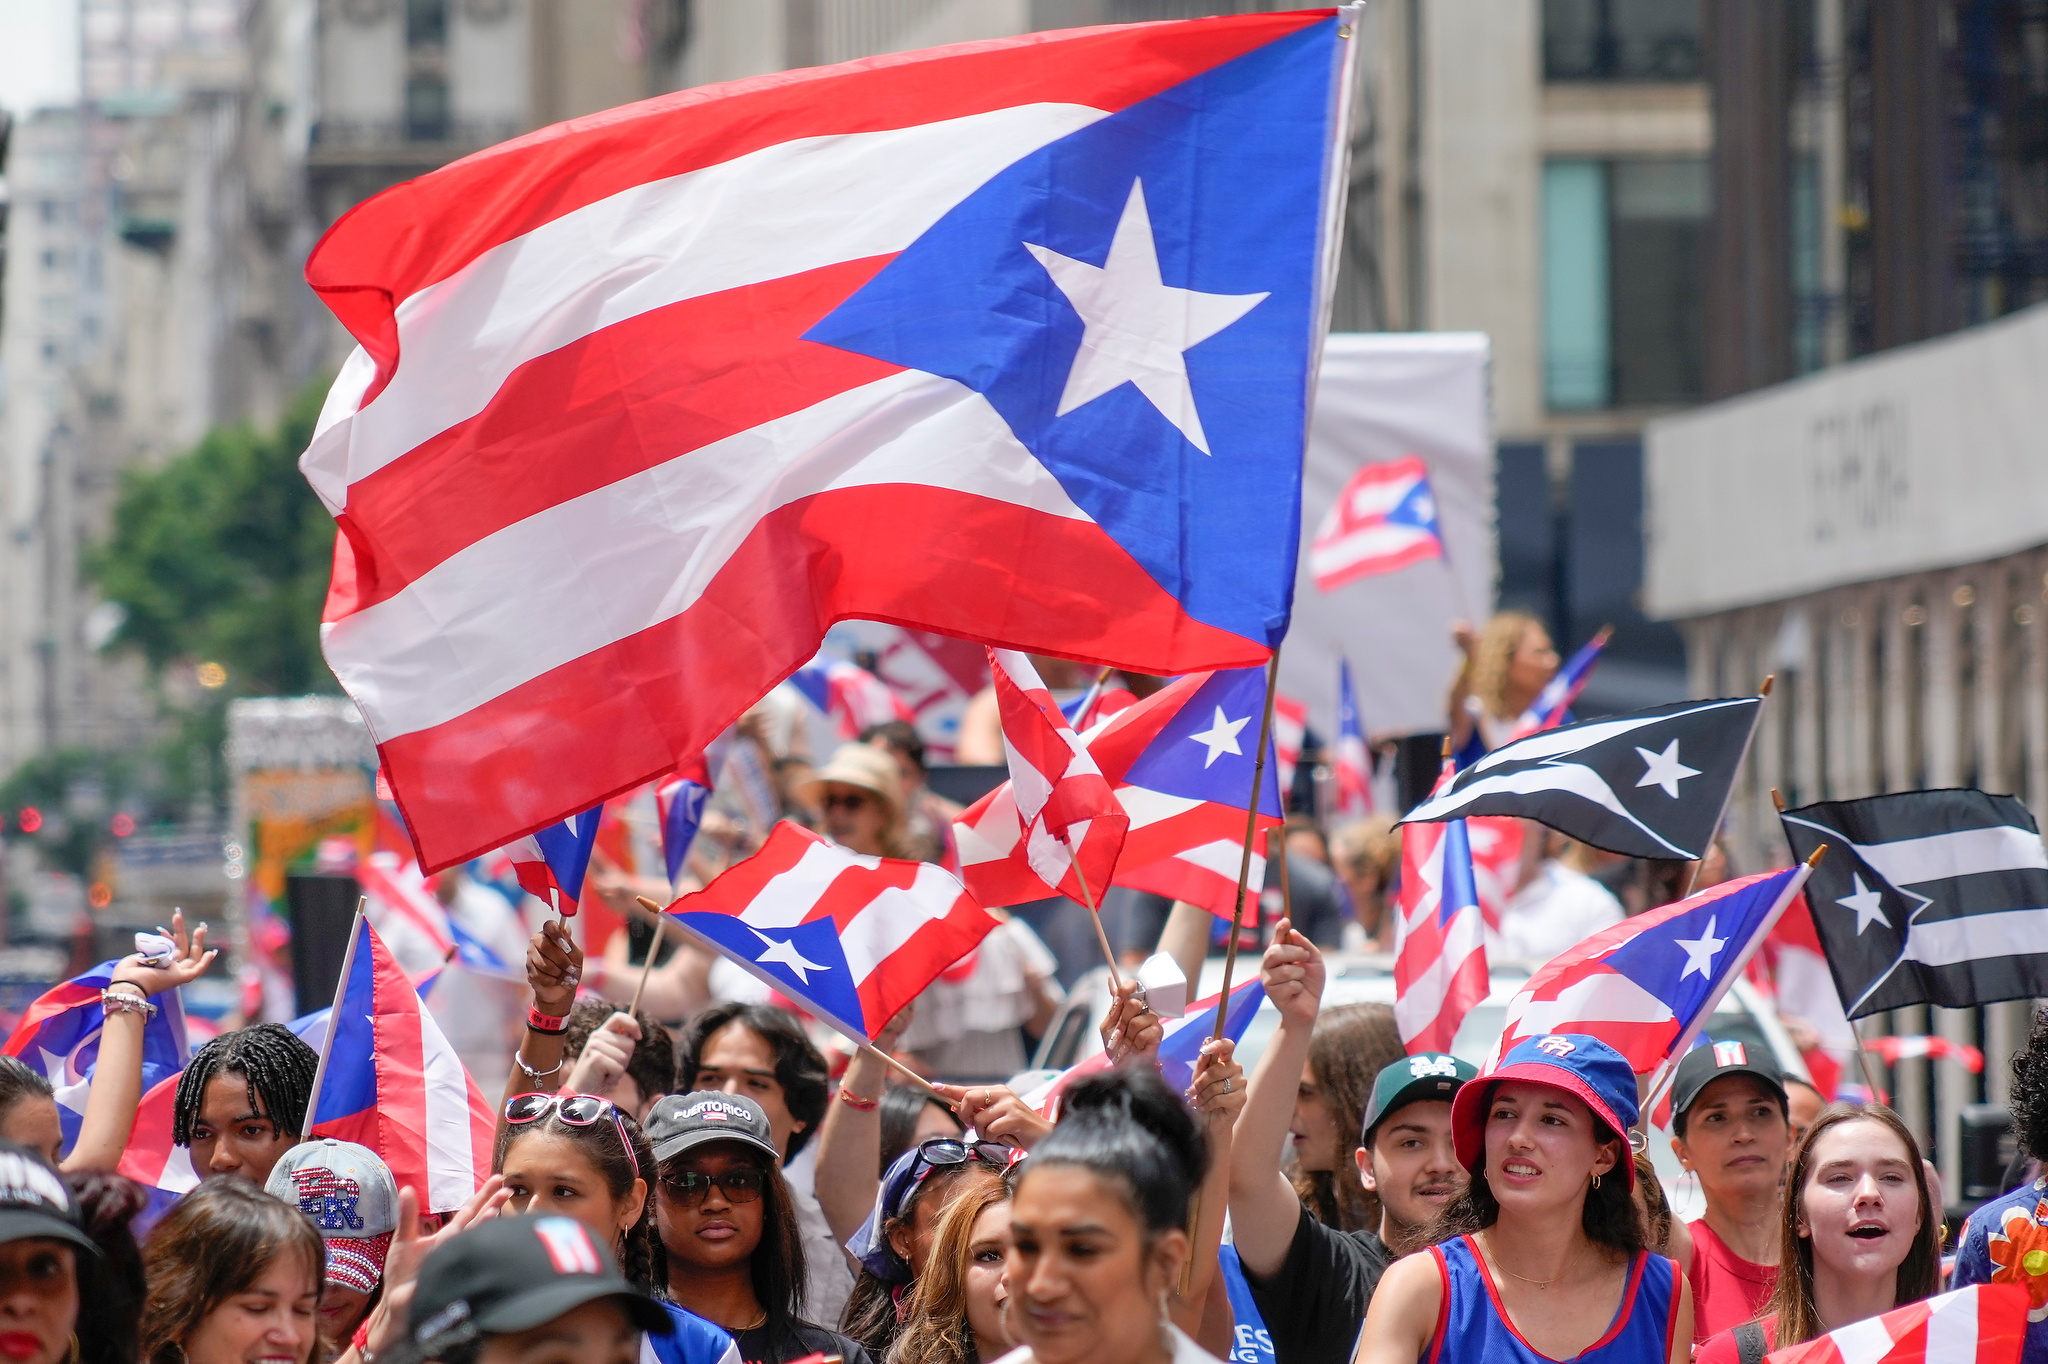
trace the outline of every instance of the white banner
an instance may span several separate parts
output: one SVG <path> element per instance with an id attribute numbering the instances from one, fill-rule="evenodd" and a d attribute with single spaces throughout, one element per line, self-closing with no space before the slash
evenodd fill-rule
<path id="1" fill-rule="evenodd" d="M 1496 570 L 1493 453 L 1488 407 L 1488 338 L 1480 333 L 1333 334 L 1327 339 L 1304 472 L 1301 553 L 1292 623 L 1282 653 L 1280 691 L 1308 704 L 1310 726 L 1329 744 L 1335 737 L 1338 660 L 1349 657 L 1363 726 L 1373 736 L 1436 731 L 1445 727 L 1443 702 L 1458 659 L 1449 634 L 1454 618 L 1482 620 L 1491 607 Z M 1323 594 L 1306 568 L 1313 535 L 1335 498 L 1362 465 L 1418 455 L 1428 468 L 1450 561 L 1427 560 L 1385 575 L 1356 579 Z"/>
<path id="2" fill-rule="evenodd" d="M 1903 348 L 1650 424 L 1646 434 L 1646 612 L 1679 619 L 1872 579 L 1984 561 L 2048 541 L 2048 307 L 2038 306 L 1952 336 Z"/>

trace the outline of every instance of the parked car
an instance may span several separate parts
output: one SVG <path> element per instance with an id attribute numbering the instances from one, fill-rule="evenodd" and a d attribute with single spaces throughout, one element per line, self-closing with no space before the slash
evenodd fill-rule
<path id="1" fill-rule="evenodd" d="M 1097 1027 L 1107 1010 L 1110 994 L 1107 968 L 1098 968 L 1076 981 L 1042 1040 L 1032 1063 L 1041 1071 L 1060 1071 L 1103 1050 Z M 1737 1041 L 1774 1058 L 1785 1073 L 1806 1078 L 1807 1066 L 1769 1001 L 1739 978 L 1719 1005 L 1705 1031 L 1716 1041 Z M 1324 1009 L 1355 1003 L 1393 1004 L 1396 996 L 1391 954 L 1325 953 Z M 1487 1060 L 1504 1024 L 1506 1006 L 1526 982 L 1533 965 L 1503 962 L 1493 967 L 1489 997 L 1466 1015 L 1452 1046 L 1454 1053 L 1478 1066 Z M 1682 1172 L 1667 1142 L 1652 1138 L 1649 1151 L 1675 1210 L 1682 1217 L 1696 1216 L 1701 1208 L 1696 1182 Z M 1278 1010 L 1267 1000 L 1250 1023 L 1236 1053 L 1249 1073 L 1279 1023 Z M 1197 997 L 1207 997 L 1222 988 L 1223 957 L 1206 961 Z M 1258 955 L 1245 952 L 1238 957 L 1234 985 L 1257 973 Z"/>

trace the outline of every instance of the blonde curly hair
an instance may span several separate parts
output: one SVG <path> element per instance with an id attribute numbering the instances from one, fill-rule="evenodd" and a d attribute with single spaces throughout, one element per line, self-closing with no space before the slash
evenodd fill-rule
<path id="1" fill-rule="evenodd" d="M 1534 628 L 1547 634 L 1547 628 L 1533 615 L 1516 609 L 1495 613 L 1479 632 L 1473 649 L 1470 690 L 1492 717 L 1507 718 L 1506 687 L 1514 656 L 1529 629 Z"/>

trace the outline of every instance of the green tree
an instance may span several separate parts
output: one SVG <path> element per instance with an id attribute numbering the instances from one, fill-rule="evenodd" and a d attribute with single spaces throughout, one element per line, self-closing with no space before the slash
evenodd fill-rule
<path id="1" fill-rule="evenodd" d="M 261 432 L 246 424 L 214 429 L 193 449 L 154 469 L 132 469 L 123 474 L 110 537 L 87 557 L 86 574 L 106 600 L 119 603 L 126 613 L 114 643 L 140 651 L 156 674 L 175 664 L 209 661 L 226 668 L 230 694 L 286 695 L 339 690 L 319 651 L 318 626 L 330 571 L 335 525 L 295 466 L 312 435 L 325 385 L 320 383 L 300 393 L 276 429 Z"/>

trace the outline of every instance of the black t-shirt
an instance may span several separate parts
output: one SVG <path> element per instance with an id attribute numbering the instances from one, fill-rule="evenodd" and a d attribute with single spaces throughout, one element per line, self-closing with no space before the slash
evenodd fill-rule
<path id="1" fill-rule="evenodd" d="M 1369 1301 L 1391 1258 L 1385 1243 L 1372 1231 L 1342 1232 L 1320 1222 L 1304 1206 L 1282 1267 L 1273 1276 L 1262 1278 L 1246 1270 L 1246 1281 L 1272 1341 L 1276 1364 L 1323 1364 L 1350 1359 Z"/>
<path id="2" fill-rule="evenodd" d="M 816 1354 L 840 1355 L 846 1364 L 873 1364 L 872 1358 L 863 1346 L 847 1337 L 808 1322 L 792 1321 L 779 1331 L 765 1325 L 752 1330 L 732 1333 L 743 1364 L 784 1364 Z"/>

